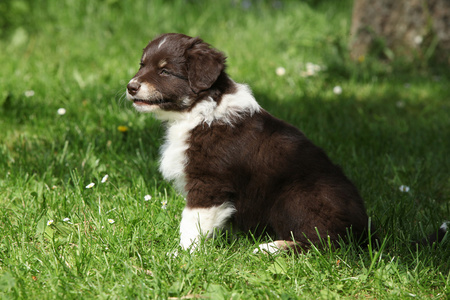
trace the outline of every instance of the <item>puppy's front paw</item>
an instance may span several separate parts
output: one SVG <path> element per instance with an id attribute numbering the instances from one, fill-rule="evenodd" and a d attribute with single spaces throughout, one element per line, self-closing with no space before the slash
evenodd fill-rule
<path id="1" fill-rule="evenodd" d="M 253 252 L 255 254 L 260 252 L 264 252 L 272 254 L 276 254 L 277 253 L 281 250 L 275 242 L 273 242 L 269 243 L 261 244 L 257 247 L 259 248 L 254 249 Z"/>
<path id="2" fill-rule="evenodd" d="M 198 239 L 187 239 L 182 237 L 180 243 L 181 248 L 186 251 L 188 251 L 192 254 L 195 250 L 197 247 L 199 242 Z"/>

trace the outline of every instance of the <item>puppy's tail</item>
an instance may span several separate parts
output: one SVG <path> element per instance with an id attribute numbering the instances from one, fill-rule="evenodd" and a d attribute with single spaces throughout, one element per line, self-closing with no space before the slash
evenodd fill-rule
<path id="1" fill-rule="evenodd" d="M 420 246 L 432 245 L 436 243 L 441 243 L 444 239 L 446 236 L 450 222 L 449 221 L 445 221 L 436 232 L 433 233 L 422 239 L 412 243 L 414 244 L 412 245 L 422 245 Z"/>

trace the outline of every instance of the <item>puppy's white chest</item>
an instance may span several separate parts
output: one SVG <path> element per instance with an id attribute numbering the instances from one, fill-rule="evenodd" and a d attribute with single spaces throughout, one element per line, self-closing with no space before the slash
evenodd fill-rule
<path id="1" fill-rule="evenodd" d="M 167 130 L 165 143 L 161 147 L 161 151 L 160 170 L 166 180 L 173 181 L 175 186 L 180 193 L 185 193 L 184 189 L 186 182 L 185 167 L 188 162 L 186 151 L 189 146 L 188 141 L 192 127 L 186 122 L 181 121 L 170 125 Z"/>

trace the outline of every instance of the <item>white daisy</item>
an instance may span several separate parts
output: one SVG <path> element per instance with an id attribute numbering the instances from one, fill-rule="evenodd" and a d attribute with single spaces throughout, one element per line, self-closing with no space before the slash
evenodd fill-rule
<path id="1" fill-rule="evenodd" d="M 342 88 L 339 86 L 335 86 L 333 89 L 333 93 L 337 95 L 343 94 L 342 93 Z"/>
<path id="2" fill-rule="evenodd" d="M 74 224 L 71 222 L 70 223 L 70 218 L 65 218 L 64 217 L 63 222 L 65 222 L 72 225 Z"/>
<path id="3" fill-rule="evenodd" d="M 300 76 L 305 77 L 313 76 L 315 75 L 322 70 L 322 67 L 319 65 L 309 62 L 307 62 L 305 66 L 306 68 L 306 70 L 301 72 Z"/>
<path id="4" fill-rule="evenodd" d="M 276 70 L 276 74 L 279 76 L 284 76 L 286 73 L 286 71 L 284 67 L 278 67 Z"/>
<path id="5" fill-rule="evenodd" d="M 105 183 L 108 179 L 109 175 L 108 177 L 108 174 L 107 174 L 102 178 L 101 183 Z"/>
<path id="6" fill-rule="evenodd" d="M 410 187 L 403 185 L 402 184 L 399 188 L 400 191 L 403 192 L 408 192 L 410 191 Z"/>
<path id="7" fill-rule="evenodd" d="M 89 189 L 95 186 L 95 183 L 91 183 L 87 185 L 86 188 Z"/>
<path id="8" fill-rule="evenodd" d="M 29 90 L 25 91 L 24 95 L 27 97 L 31 97 L 35 95 L 35 92 L 32 90 Z"/>
<path id="9" fill-rule="evenodd" d="M 419 35 L 418 35 L 414 37 L 414 42 L 416 45 L 420 45 L 423 41 L 423 37 Z"/>
<path id="10" fill-rule="evenodd" d="M 167 201 L 166 200 L 161 202 L 162 206 L 161 208 L 163 209 L 167 209 Z"/>

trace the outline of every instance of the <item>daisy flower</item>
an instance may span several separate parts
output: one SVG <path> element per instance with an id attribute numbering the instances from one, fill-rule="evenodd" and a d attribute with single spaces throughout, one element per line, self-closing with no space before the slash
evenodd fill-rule
<path id="1" fill-rule="evenodd" d="M 307 62 L 305 68 L 306 66 L 306 70 L 300 73 L 302 74 L 299 74 L 303 77 L 307 77 L 316 75 L 316 74 L 322 70 L 322 67 L 319 65 L 309 62 Z"/>
<path id="2" fill-rule="evenodd" d="M 166 200 L 161 202 L 162 206 L 161 208 L 163 209 L 167 209 L 167 201 Z"/>
<path id="3" fill-rule="evenodd" d="M 108 219 L 108 223 L 110 224 L 114 224 L 115 222 L 116 221 L 112 219 Z"/>
<path id="4" fill-rule="evenodd" d="M 29 90 L 25 91 L 24 95 L 27 97 L 31 97 L 35 95 L 35 92 L 32 90 Z"/>
<path id="5" fill-rule="evenodd" d="M 279 76 L 283 76 L 287 73 L 286 72 L 285 68 L 281 67 L 278 67 L 276 70 L 276 74 Z"/>
<path id="6" fill-rule="evenodd" d="M 402 184 L 399 188 L 400 191 L 403 192 L 408 192 L 410 191 L 410 187 L 403 185 Z"/>
<path id="7" fill-rule="evenodd" d="M 57 114 L 62 116 L 63 115 L 66 113 L 66 109 L 64 108 L 60 108 L 57 110 Z"/>
<path id="8" fill-rule="evenodd" d="M 333 89 L 333 93 L 337 95 L 343 94 L 342 93 L 342 88 L 339 86 L 335 86 Z"/>
<path id="9" fill-rule="evenodd" d="M 95 186 L 95 183 L 91 183 L 87 185 L 86 188 L 89 189 Z"/>
<path id="10" fill-rule="evenodd" d="M 71 222 L 70 223 L 70 218 L 67 218 L 67 217 L 63 219 L 63 222 L 65 222 L 69 224 L 73 224 L 72 225 L 74 224 Z"/>
<path id="11" fill-rule="evenodd" d="M 108 174 L 107 174 L 102 178 L 101 183 L 105 183 L 108 179 L 109 175 L 108 177 Z"/>
<path id="12" fill-rule="evenodd" d="M 152 199 L 152 196 L 150 195 L 145 195 L 144 198 L 145 201 L 148 201 Z"/>
<path id="13" fill-rule="evenodd" d="M 47 226 L 49 226 L 53 224 L 54 222 L 54 220 L 48 220 L 47 222 Z"/>
<path id="14" fill-rule="evenodd" d="M 423 41 L 423 37 L 419 35 L 418 35 L 414 37 L 414 42 L 416 45 L 420 45 Z"/>

